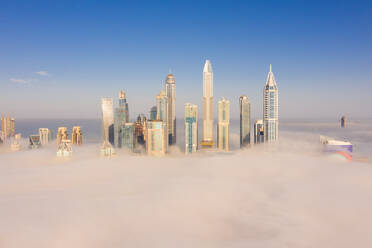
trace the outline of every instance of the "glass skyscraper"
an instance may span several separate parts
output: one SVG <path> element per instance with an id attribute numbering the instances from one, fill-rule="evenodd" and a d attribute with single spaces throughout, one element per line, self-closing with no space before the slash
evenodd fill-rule
<path id="1" fill-rule="evenodd" d="M 254 143 L 256 144 L 263 143 L 264 141 L 264 129 L 263 120 L 256 120 L 255 124 L 254 125 Z"/>
<path id="2" fill-rule="evenodd" d="M 270 64 L 270 69 L 264 89 L 263 104 L 263 112 L 264 132 L 265 142 L 272 142 L 278 140 L 278 90 L 276 82 L 272 71 L 272 67 Z"/>
<path id="3" fill-rule="evenodd" d="M 242 147 L 246 146 L 250 144 L 250 138 L 251 120 L 250 122 L 251 117 L 250 104 L 251 106 L 250 101 L 246 95 L 242 95 L 239 100 L 240 106 L 240 147 Z"/>
<path id="4" fill-rule="evenodd" d="M 196 152 L 196 151 L 198 147 L 198 110 L 197 105 L 186 103 L 185 106 L 185 153 L 188 154 Z"/>
<path id="5" fill-rule="evenodd" d="M 120 147 L 125 148 L 131 151 L 135 150 L 134 149 L 135 143 L 135 127 L 134 123 L 126 123 L 123 128 L 121 133 L 122 137 L 121 138 L 121 142 Z"/>
<path id="6" fill-rule="evenodd" d="M 168 104 L 167 117 L 168 139 L 169 146 L 176 143 L 176 87 L 174 75 L 170 72 L 167 76 L 165 84 L 165 93 L 167 97 Z"/>
<path id="7" fill-rule="evenodd" d="M 222 151 L 229 151 L 229 128 L 230 102 L 224 98 L 218 102 L 218 112 L 217 141 L 218 149 Z"/>
<path id="8" fill-rule="evenodd" d="M 122 143 L 122 134 L 124 127 L 127 122 L 129 122 L 129 112 L 128 105 L 125 92 L 122 89 L 119 93 L 119 104 L 118 108 L 115 109 L 114 122 L 114 143 L 116 147 L 120 148 Z"/>

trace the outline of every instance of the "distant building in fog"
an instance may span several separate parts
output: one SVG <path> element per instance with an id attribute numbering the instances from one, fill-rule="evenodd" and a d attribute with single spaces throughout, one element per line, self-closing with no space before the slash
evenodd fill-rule
<path id="1" fill-rule="evenodd" d="M 221 151 L 229 151 L 229 128 L 230 108 L 230 102 L 224 98 L 218 102 L 218 116 L 217 137 L 217 141 L 218 149 Z"/>
<path id="2" fill-rule="evenodd" d="M 67 127 L 59 127 L 58 130 L 56 138 L 57 140 L 57 145 L 59 145 L 60 144 L 62 140 L 67 140 L 68 138 Z"/>
<path id="3" fill-rule="evenodd" d="M 19 143 L 21 139 L 21 133 L 17 133 L 19 134 L 15 134 L 14 138 L 12 138 L 11 145 L 11 149 L 12 151 L 16 151 L 20 150 L 20 143 Z"/>
<path id="4" fill-rule="evenodd" d="M 250 114 L 251 116 L 250 109 L 250 101 L 246 95 L 242 95 L 239 99 L 240 107 L 240 147 L 242 147 L 246 146 L 250 144 L 250 131 L 251 127 Z"/>
<path id="5" fill-rule="evenodd" d="M 165 125 L 164 125 L 163 121 L 157 120 L 152 120 L 147 122 L 146 146 L 147 154 L 151 156 L 165 156 L 168 140 L 167 134 L 168 132 Z"/>
<path id="6" fill-rule="evenodd" d="M 264 129 L 263 120 L 256 120 L 256 121 L 254 125 L 254 143 L 256 144 L 265 142 L 264 141 Z"/>
<path id="7" fill-rule="evenodd" d="M 40 147 L 41 146 L 40 137 L 39 135 L 30 135 L 29 138 L 29 148 L 32 149 L 36 149 Z"/>
<path id="8" fill-rule="evenodd" d="M 134 129 L 135 133 L 135 144 L 143 145 L 145 144 L 145 140 L 146 122 L 146 118 L 145 116 L 140 114 L 137 118 L 137 120 L 135 123 Z"/>
<path id="9" fill-rule="evenodd" d="M 66 139 L 62 139 L 58 145 L 57 152 L 57 156 L 60 157 L 68 157 L 72 156 L 72 152 L 71 141 Z"/>
<path id="10" fill-rule="evenodd" d="M 341 128 L 345 128 L 346 124 L 346 116 L 342 116 L 341 121 Z"/>
<path id="11" fill-rule="evenodd" d="M 41 145 L 48 145 L 48 144 L 52 139 L 52 130 L 51 130 L 47 128 L 39 128 L 39 132 L 40 140 Z M 66 136 L 67 134 L 67 129 L 66 131 Z"/>
<path id="12" fill-rule="evenodd" d="M 185 153 L 187 154 L 194 153 L 197 151 L 198 145 L 198 109 L 197 105 L 186 103 L 185 106 Z"/>
<path id="13" fill-rule="evenodd" d="M 71 143 L 76 145 L 80 145 L 83 144 L 83 135 L 81 129 L 81 127 L 79 126 L 74 126 L 72 130 L 71 141 L 72 141 Z"/>
<path id="14" fill-rule="evenodd" d="M 169 73 L 166 78 L 165 87 L 165 92 L 167 99 L 167 120 L 166 120 L 168 132 L 167 131 L 168 139 L 168 144 L 171 145 L 176 143 L 176 89 L 175 78 L 173 74 Z"/>
<path id="15" fill-rule="evenodd" d="M 15 134 L 15 119 L 10 117 L 10 115 L 8 115 L 8 117 L 1 116 L 1 128 L 3 139 L 4 140 L 9 137 L 13 137 Z"/>

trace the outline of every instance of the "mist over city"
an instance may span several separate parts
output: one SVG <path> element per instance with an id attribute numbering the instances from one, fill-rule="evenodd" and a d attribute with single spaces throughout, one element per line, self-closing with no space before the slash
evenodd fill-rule
<path id="1" fill-rule="evenodd" d="M 372 141 L 371 58 L 369 50 L 372 33 L 370 28 L 372 4 L 361 2 L 225 1 L 166 1 L 118 2 L 96 1 L 30 2 L 17 0 L 0 2 L 0 33 L 0 247 L 12 248 L 27 247 L 55 248 L 64 247 L 216 247 L 372 247 Z"/>

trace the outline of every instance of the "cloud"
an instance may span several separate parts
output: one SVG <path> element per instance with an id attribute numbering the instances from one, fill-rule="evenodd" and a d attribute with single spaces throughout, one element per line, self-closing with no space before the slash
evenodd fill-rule
<path id="1" fill-rule="evenodd" d="M 34 72 L 37 74 L 41 76 L 47 76 L 50 74 L 46 71 L 37 71 L 39 72 Z"/>
<path id="2" fill-rule="evenodd" d="M 340 162 L 323 156 L 318 150 L 318 143 L 310 141 L 312 136 L 308 134 L 289 135 L 283 131 L 281 142 L 273 147 L 262 145 L 243 150 L 237 150 L 230 155 L 201 153 L 188 157 L 183 155 L 160 158 L 123 154 L 107 159 L 99 157 L 99 144 L 89 144 L 73 148 L 73 158 L 65 160 L 56 159 L 56 142 L 43 149 L 0 154 L 0 238 L 4 247 L 150 247 L 324 247 L 324 243 L 331 247 L 372 247 L 372 236 L 368 233 L 372 228 L 372 191 L 372 167 L 368 164 Z"/>
<path id="3" fill-rule="evenodd" d="M 24 79 L 14 78 L 10 78 L 10 81 L 14 82 L 12 83 L 27 84 L 31 82 L 35 80 L 31 79 Z"/>

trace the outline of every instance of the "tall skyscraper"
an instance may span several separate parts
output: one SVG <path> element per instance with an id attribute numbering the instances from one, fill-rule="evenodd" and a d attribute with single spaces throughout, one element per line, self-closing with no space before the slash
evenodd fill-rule
<path id="1" fill-rule="evenodd" d="M 198 110 L 197 105 L 186 103 L 185 106 L 185 153 L 188 154 L 196 152 L 196 151 L 198 147 Z"/>
<path id="2" fill-rule="evenodd" d="M 214 131 L 213 122 L 214 124 L 213 115 L 213 73 L 211 64 L 209 60 L 206 60 L 204 67 L 203 74 L 203 138 L 201 144 L 204 147 L 213 147 L 214 145 L 213 137 Z"/>
<path id="3" fill-rule="evenodd" d="M 222 151 L 229 151 L 229 128 L 230 108 L 230 102 L 224 98 L 218 102 L 218 124 L 217 137 L 218 149 Z"/>
<path id="4" fill-rule="evenodd" d="M 134 127 L 135 131 L 135 143 L 140 145 L 144 145 L 145 143 L 145 139 L 146 121 L 147 123 L 146 118 L 145 116 L 140 114 L 138 117 Z"/>
<path id="5" fill-rule="evenodd" d="M 113 99 L 111 98 L 103 98 L 101 99 L 102 107 L 102 138 L 103 142 L 109 142 L 110 144 L 114 144 L 114 123 L 113 104 Z"/>
<path id="6" fill-rule="evenodd" d="M 7 116 L 9 117 L 6 117 L 2 116 L 1 121 L 1 132 L 2 130 L 4 140 L 9 137 L 13 137 L 15 134 L 15 119 L 10 117 L 10 115 Z"/>
<path id="7" fill-rule="evenodd" d="M 269 71 L 266 84 L 264 88 L 264 94 L 263 101 L 264 99 L 263 107 L 264 115 L 263 115 L 265 142 L 272 142 L 278 140 L 278 90 L 272 69 L 272 67 L 270 64 L 270 71 Z"/>
<path id="8" fill-rule="evenodd" d="M 167 123 L 168 119 L 168 98 L 164 90 L 160 90 L 162 91 L 157 95 L 156 100 L 156 109 L 157 107 L 156 114 L 156 120 L 161 120 L 166 123 Z"/>
<path id="9" fill-rule="evenodd" d="M 263 143 L 264 141 L 264 129 L 263 120 L 256 120 L 254 126 L 254 143 L 256 144 Z"/>
<path id="10" fill-rule="evenodd" d="M 240 147 L 242 147 L 246 146 L 250 144 L 250 136 L 251 122 L 250 118 L 251 114 L 250 107 L 250 101 L 246 95 L 242 95 L 239 99 L 240 105 Z"/>
<path id="11" fill-rule="evenodd" d="M 125 123 L 129 122 L 129 112 L 128 105 L 125 92 L 122 89 L 119 93 L 119 107 L 115 109 L 114 122 L 114 143 L 116 147 L 122 147 L 119 145 L 123 142 L 119 139 L 121 139 L 123 130 L 125 125 Z"/>
<path id="12" fill-rule="evenodd" d="M 120 147 L 125 148 L 131 151 L 135 150 L 134 149 L 135 143 L 135 127 L 134 123 L 129 123 L 129 122 L 124 125 L 124 126 L 121 133 L 122 137 L 121 138 L 121 142 Z"/>
<path id="13" fill-rule="evenodd" d="M 71 137 L 72 144 L 80 145 L 83 144 L 83 137 L 82 133 L 81 128 L 80 126 L 74 126 L 72 130 L 72 139 Z"/>
<path id="14" fill-rule="evenodd" d="M 39 128 L 39 132 L 40 140 L 41 145 L 48 145 L 48 144 L 52 139 L 52 130 L 51 130 L 47 128 Z M 66 136 L 67 134 L 67 129 L 66 131 Z"/>
<path id="15" fill-rule="evenodd" d="M 176 142 L 176 87 L 174 75 L 170 72 L 167 76 L 165 86 L 165 91 L 168 101 L 167 123 L 168 132 L 168 136 L 169 136 L 168 140 L 169 145 L 175 144 Z"/>
<path id="16" fill-rule="evenodd" d="M 59 127 L 58 130 L 56 140 L 57 138 L 57 145 L 59 145 L 62 141 L 63 140 L 67 140 L 68 138 L 67 127 Z"/>
<path id="17" fill-rule="evenodd" d="M 167 131 L 163 121 L 157 120 L 151 120 L 147 122 L 146 148 L 147 152 L 148 155 L 155 156 L 164 156 L 166 152 L 166 145 L 168 142 Z"/>

